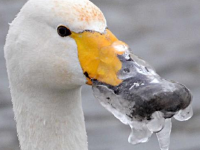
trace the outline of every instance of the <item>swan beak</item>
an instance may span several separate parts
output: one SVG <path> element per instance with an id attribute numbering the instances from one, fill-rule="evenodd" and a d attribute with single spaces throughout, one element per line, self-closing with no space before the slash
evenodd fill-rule
<path id="1" fill-rule="evenodd" d="M 121 70 L 122 66 L 122 62 L 120 60 L 118 56 L 123 54 L 128 50 L 128 46 L 124 42 L 120 41 L 114 36 L 110 30 L 106 29 L 104 33 L 95 32 L 91 31 L 85 31 L 81 33 L 72 33 L 71 37 L 76 41 L 78 50 L 78 55 L 80 63 L 84 73 L 87 78 L 87 84 L 92 85 L 92 81 L 90 80 L 97 80 L 101 82 L 114 86 L 116 86 L 123 82 L 118 78 L 117 73 Z"/>
<path id="2" fill-rule="evenodd" d="M 145 119 L 150 120 L 153 113 L 159 111 L 163 113 L 165 118 L 171 118 L 179 111 L 185 109 L 190 105 L 192 98 L 190 91 L 184 86 L 178 83 L 166 80 L 160 77 L 150 65 L 136 56 L 130 53 L 129 48 L 125 43 L 120 41 L 107 29 L 103 34 L 95 32 L 86 31 L 82 33 L 72 33 L 72 38 L 74 38 L 77 44 L 79 60 L 84 73 L 87 78 L 87 83 L 93 86 L 94 94 L 106 108 L 112 112 L 116 112 L 125 118 L 129 121 L 136 120 L 140 121 Z"/>

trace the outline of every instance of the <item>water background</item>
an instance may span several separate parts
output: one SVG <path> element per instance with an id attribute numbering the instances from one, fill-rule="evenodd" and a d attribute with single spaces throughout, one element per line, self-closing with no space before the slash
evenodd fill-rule
<path id="1" fill-rule="evenodd" d="M 173 126 L 171 144 L 171 150 L 200 150 L 200 63 L 200 0 L 92 0 L 95 4 L 101 8 L 107 18 L 108 26 L 119 39 L 126 42 L 132 48 L 132 52 L 149 62 L 157 71 L 162 76 L 166 78 L 181 82 L 190 88 L 194 97 L 193 104 L 194 112 L 194 116 L 189 122 L 183 122 L 173 121 Z M 82 93 L 84 110 L 90 150 L 159 150 L 158 143 L 154 135 L 148 143 L 134 146 L 127 142 L 128 136 L 130 132 L 130 128 L 122 124 L 103 108 L 100 105 L 93 97 L 90 87 L 85 86 Z M 0 150 L 19 150 L 17 137 L 10 96 L 3 52 L 3 47 L 5 42 L 5 38 L 8 30 L 8 23 L 11 22 L 26 0 L 0 0 Z"/>

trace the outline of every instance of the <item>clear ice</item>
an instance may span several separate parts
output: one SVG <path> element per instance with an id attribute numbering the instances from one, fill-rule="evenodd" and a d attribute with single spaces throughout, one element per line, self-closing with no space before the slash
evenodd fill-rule
<path id="1" fill-rule="evenodd" d="M 193 112 L 192 107 L 190 104 L 186 109 L 182 110 L 179 111 L 174 117 L 176 120 L 181 121 L 186 121 L 190 119 L 193 115 Z"/>
<path id="2" fill-rule="evenodd" d="M 163 114 L 160 112 L 158 111 L 153 114 L 152 115 L 152 120 L 150 120 L 147 124 L 147 128 L 152 132 L 158 132 L 162 130 L 165 124 L 165 119 L 163 118 Z"/>
<path id="3" fill-rule="evenodd" d="M 167 119 L 166 118 L 164 127 L 160 132 L 156 133 L 159 144 L 161 150 L 169 150 L 170 141 L 170 137 L 172 125 L 171 119 Z"/>
<path id="4" fill-rule="evenodd" d="M 142 143 L 147 142 L 154 132 L 156 134 L 161 150 L 169 150 L 171 129 L 172 127 L 171 118 L 173 117 L 179 121 L 185 121 L 191 118 L 193 114 L 191 103 L 192 97 L 189 90 L 183 85 L 176 82 L 166 80 L 161 78 L 150 65 L 136 56 L 129 53 L 126 47 L 124 54 L 118 56 L 122 64 L 122 68 L 118 74 L 118 78 L 122 80 L 121 84 L 117 86 L 114 86 L 91 79 L 93 83 L 93 91 L 94 95 L 105 108 L 109 111 L 118 119 L 123 123 L 131 127 L 131 132 L 128 139 L 129 143 L 134 144 Z"/>
<path id="5" fill-rule="evenodd" d="M 128 139 L 129 143 L 133 144 L 144 143 L 148 141 L 149 137 L 151 137 L 152 133 L 147 127 L 146 124 L 138 122 L 135 122 L 130 125 L 131 129 L 131 133 Z"/>

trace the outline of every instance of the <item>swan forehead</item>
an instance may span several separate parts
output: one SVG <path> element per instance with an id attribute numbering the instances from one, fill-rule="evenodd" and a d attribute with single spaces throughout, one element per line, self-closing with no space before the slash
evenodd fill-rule
<path id="1" fill-rule="evenodd" d="M 75 32 L 82 32 L 85 30 L 91 30 L 99 32 L 104 32 L 107 26 L 105 18 L 103 14 L 98 7 L 88 0 L 73 0 L 75 1 L 69 0 L 53 0 L 53 5 L 52 9 L 56 16 L 63 20 L 66 26 L 71 30 Z"/>

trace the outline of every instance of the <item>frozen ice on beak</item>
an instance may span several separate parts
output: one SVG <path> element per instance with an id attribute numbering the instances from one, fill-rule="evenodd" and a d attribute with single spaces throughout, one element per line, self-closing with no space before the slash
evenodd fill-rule
<path id="1" fill-rule="evenodd" d="M 188 120 L 193 115 L 191 104 L 192 97 L 189 90 L 183 85 L 172 81 L 168 81 L 160 77 L 151 66 L 141 59 L 134 55 L 130 54 L 127 49 L 123 55 L 118 55 L 118 57 L 122 63 L 122 67 L 118 74 L 118 78 L 122 80 L 122 83 L 117 86 L 114 86 L 104 83 L 92 79 L 93 85 L 93 91 L 94 95 L 105 108 L 109 111 L 124 124 L 128 124 L 131 128 L 131 133 L 128 140 L 130 143 L 135 144 L 147 142 L 149 138 L 154 133 L 156 133 L 160 146 L 161 150 L 169 150 L 171 127 L 171 118 L 174 116 L 176 120 L 183 121 Z"/>

